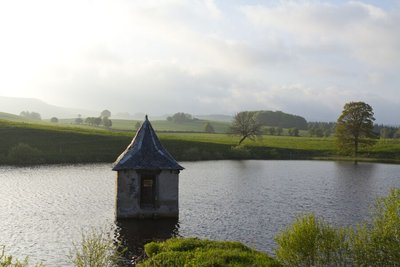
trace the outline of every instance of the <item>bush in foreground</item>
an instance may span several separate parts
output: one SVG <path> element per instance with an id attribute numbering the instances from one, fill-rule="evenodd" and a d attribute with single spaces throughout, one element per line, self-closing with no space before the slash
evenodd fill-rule
<path id="1" fill-rule="evenodd" d="M 175 238 L 162 242 L 152 242 L 145 245 L 145 252 L 149 258 L 137 266 L 145 267 L 156 266 L 244 266 L 281 266 L 278 262 L 264 253 L 253 250 L 239 242 L 202 240 L 194 238 Z"/>
<path id="2" fill-rule="evenodd" d="M 302 217 L 298 219 L 284 231 L 277 235 L 276 240 L 278 246 L 276 250 L 277 259 L 286 266 L 400 266 L 400 189 L 392 189 L 388 196 L 377 199 L 372 216 L 372 222 L 358 225 L 355 229 L 351 228 L 341 228 L 337 229 L 320 219 L 317 219 L 313 214 Z"/>
<path id="3" fill-rule="evenodd" d="M 365 223 L 358 226 L 356 230 L 350 229 L 349 232 L 349 236 L 354 264 L 358 266 L 400 266 L 400 189 L 392 189 L 387 197 L 378 198 L 375 204 L 371 223 L 369 224 Z"/>
<path id="4" fill-rule="evenodd" d="M 281 233 L 277 235 L 275 239 L 278 245 L 276 251 L 277 259 L 286 266 L 346 266 L 347 264 L 348 246 L 345 240 L 345 232 L 334 228 L 322 219 L 317 219 L 313 213 L 296 219 L 294 223 Z"/>

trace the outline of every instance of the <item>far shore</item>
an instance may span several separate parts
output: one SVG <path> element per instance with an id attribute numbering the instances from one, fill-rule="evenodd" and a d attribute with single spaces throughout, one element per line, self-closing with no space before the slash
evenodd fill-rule
<path id="1" fill-rule="evenodd" d="M 238 146 L 239 137 L 226 134 L 168 132 L 157 132 L 162 144 L 177 161 L 232 160 L 323 160 L 368 162 L 400 164 L 400 139 L 381 139 L 372 147 L 367 150 L 361 149 L 358 157 L 351 157 L 339 155 L 337 151 L 334 137 L 280 136 L 264 135 L 255 141 L 245 140 L 242 145 Z M 74 127 L 51 126 L 22 123 L 0 120 L 0 165 L 17 165 L 15 166 L 48 164 L 112 163 L 131 142 L 135 132 L 111 131 Z"/>

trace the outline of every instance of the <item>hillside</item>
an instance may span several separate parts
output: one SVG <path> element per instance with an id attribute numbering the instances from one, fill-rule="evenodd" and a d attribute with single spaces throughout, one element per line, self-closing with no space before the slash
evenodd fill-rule
<path id="1" fill-rule="evenodd" d="M 263 125 L 272 127 L 291 128 L 297 128 L 301 130 L 306 130 L 307 128 L 307 122 L 303 117 L 296 115 L 285 113 L 281 111 L 256 111 L 258 121 L 263 124 Z"/>
<path id="2" fill-rule="evenodd" d="M 0 120 L 0 164 L 21 164 L 44 163 L 48 164 L 59 163 L 113 162 L 131 141 L 135 133 L 131 131 L 127 132 L 119 132 L 102 129 L 87 128 L 46 124 L 40 124 Z M 238 137 L 224 134 L 189 133 L 159 133 L 160 140 L 165 147 L 179 161 L 192 160 L 244 159 L 338 159 L 336 154 L 334 138 L 297 137 L 283 136 L 265 136 L 255 142 L 246 140 L 243 146 L 237 147 Z M 389 162 L 400 162 L 400 140 L 394 139 L 392 140 L 381 140 L 369 151 L 362 151 L 360 160 L 369 160 Z"/>
<path id="3" fill-rule="evenodd" d="M 135 132 L 118 132 L 77 127 L 65 127 L 58 125 L 48 125 L 5 121 L 0 120 L 0 164 L 59 163 L 108 162 L 113 162 L 132 140 Z M 277 138 L 264 138 L 260 143 L 247 142 L 250 146 L 244 149 L 236 149 L 237 137 L 223 134 L 187 133 L 159 133 L 160 140 L 170 153 L 178 160 L 244 159 L 249 158 L 259 159 L 278 158 L 308 158 L 326 155 L 331 145 L 331 141 L 323 145 L 323 139 L 308 139 L 317 142 L 309 151 L 303 148 L 311 143 L 299 139 L 287 137 Z M 29 149 L 24 146 L 20 147 L 20 143 L 27 144 Z"/>
<path id="4" fill-rule="evenodd" d="M 0 118 L 1 120 L 18 121 L 29 121 L 29 119 L 24 118 L 17 115 L 12 114 L 4 112 L 0 112 Z"/>

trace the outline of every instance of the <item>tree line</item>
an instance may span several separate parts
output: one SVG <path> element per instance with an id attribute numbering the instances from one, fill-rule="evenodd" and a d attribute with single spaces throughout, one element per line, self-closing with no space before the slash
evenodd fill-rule
<path id="1" fill-rule="evenodd" d="M 400 129 L 397 127 L 389 127 L 374 125 L 375 119 L 373 109 L 369 104 L 360 101 L 346 103 L 341 114 L 335 123 L 316 122 L 307 124 L 308 131 L 311 136 L 327 137 L 334 133 L 338 150 L 343 154 L 357 156 L 361 147 L 366 148 L 372 146 L 376 143 L 378 138 L 396 138 L 400 136 Z M 262 131 L 263 121 L 259 119 L 259 112 L 243 111 L 236 114 L 230 128 L 231 133 L 240 136 L 238 144 L 240 146 L 245 139 L 255 140 L 255 138 L 262 135 Z M 298 128 L 290 128 L 288 134 L 294 136 L 298 136 Z M 276 129 L 271 129 L 269 134 L 274 134 Z"/>
<path id="2" fill-rule="evenodd" d="M 87 124 L 91 126 L 97 126 L 97 127 L 101 125 L 107 128 L 111 128 L 112 124 L 112 120 L 108 118 L 112 117 L 111 116 L 111 112 L 108 110 L 103 110 L 100 115 L 99 117 L 88 117 L 83 120 L 80 114 L 78 114 L 78 116 L 75 120 L 74 122 L 77 124 L 83 124 L 83 123 Z"/>

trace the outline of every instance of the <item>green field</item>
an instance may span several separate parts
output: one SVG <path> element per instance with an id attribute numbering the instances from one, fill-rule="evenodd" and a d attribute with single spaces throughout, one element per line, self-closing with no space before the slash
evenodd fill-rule
<path id="1" fill-rule="evenodd" d="M 156 131 L 179 132 L 204 132 L 205 125 L 208 121 L 200 120 L 194 120 L 189 122 L 181 123 L 176 123 L 165 120 L 156 120 L 151 122 L 153 127 Z M 128 131 L 132 131 L 136 129 L 136 123 L 142 121 L 136 120 L 132 120 L 112 119 L 112 129 L 115 130 Z M 216 133 L 227 133 L 230 124 L 226 122 L 210 121 Z M 60 119 L 59 122 L 60 125 L 74 125 L 74 119 Z M 90 127 L 83 124 L 79 127 Z"/>
<path id="2" fill-rule="evenodd" d="M 101 127 L 94 127 L 64 123 L 55 123 L 20 120 L 20 118 L 1 113 L 0 116 L 6 117 L 10 120 L 0 120 L 0 164 L 60 163 L 109 162 L 113 162 L 131 141 L 136 131 L 128 130 L 134 121 L 124 121 L 120 122 L 121 131 L 114 129 L 109 130 Z M 241 147 L 237 147 L 239 137 L 220 133 L 211 134 L 191 132 L 159 132 L 158 134 L 162 143 L 176 159 L 181 161 L 192 160 L 243 159 L 350 159 L 337 156 L 334 137 L 324 138 L 309 137 L 271 136 L 266 135 L 256 141 L 246 140 Z M 381 139 L 370 151 L 362 150 L 360 156 L 362 160 L 369 160 L 393 162 L 400 162 L 400 139 Z M 26 151 L 19 147 L 15 149 L 20 143 L 27 144 L 35 151 Z M 193 129 L 193 124 L 188 128 Z M 30 152 L 34 154 L 31 158 Z M 161 124 L 159 129 L 163 129 Z"/>

